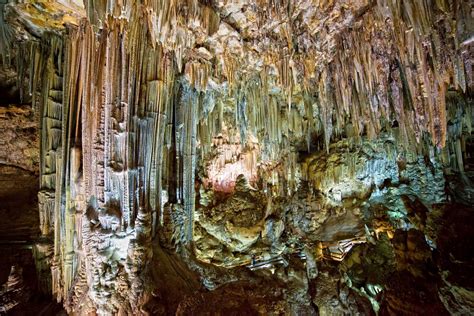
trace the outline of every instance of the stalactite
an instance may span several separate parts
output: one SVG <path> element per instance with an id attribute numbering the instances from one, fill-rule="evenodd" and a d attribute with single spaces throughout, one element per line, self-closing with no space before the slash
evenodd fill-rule
<path id="1" fill-rule="evenodd" d="M 176 131 L 178 135 L 176 144 L 178 153 L 180 156 L 180 168 L 182 171 L 182 186 L 178 189 L 183 200 L 184 209 L 185 215 L 184 228 L 181 232 L 185 235 L 182 237 L 184 242 L 188 243 L 192 241 L 194 221 L 195 195 L 195 186 L 196 154 L 196 140 L 198 117 L 197 110 L 199 107 L 200 97 L 198 92 L 185 83 L 183 86 L 181 101 L 179 105 L 177 116 L 177 124 L 179 127 Z"/>

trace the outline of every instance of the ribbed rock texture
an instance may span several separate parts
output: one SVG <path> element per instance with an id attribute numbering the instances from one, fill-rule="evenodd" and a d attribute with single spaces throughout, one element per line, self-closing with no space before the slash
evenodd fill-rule
<path id="1" fill-rule="evenodd" d="M 39 230 L 28 235 L 40 279 L 39 290 L 51 294 L 72 314 L 305 314 L 369 314 L 472 313 L 472 275 L 455 276 L 472 265 L 472 251 L 462 249 L 450 255 L 447 244 L 471 235 L 466 223 L 472 223 L 472 172 L 474 165 L 472 129 L 474 80 L 474 6 L 469 0 L 342 0 L 212 1 L 197 0 L 109 1 L 13 1 L 0 3 L 1 96 L 0 121 L 4 135 L 0 143 L 0 168 L 20 168 L 38 179 L 37 189 L 19 190 L 34 200 L 29 211 L 39 209 L 33 223 Z M 20 272 L 15 265 L 2 292 L 8 310 L 29 298 L 21 293 Z M 22 195 L 14 193 L 1 195 L 10 205 Z M 10 171 L 2 172 L 2 180 L 12 186 Z M 451 218 L 458 204 L 464 211 Z"/>

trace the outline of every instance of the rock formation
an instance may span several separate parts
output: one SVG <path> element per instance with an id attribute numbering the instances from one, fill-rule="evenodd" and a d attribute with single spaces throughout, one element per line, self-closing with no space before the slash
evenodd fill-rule
<path id="1" fill-rule="evenodd" d="M 468 0 L 263 0 L 41 1 L 0 0 L 0 158 L 1 200 L 0 247 L 7 249 L 10 258 L 1 265 L 1 311 L 15 313 L 37 305 L 45 314 L 58 312 L 60 303 L 67 313 L 109 315 L 188 314 L 379 314 L 383 315 L 444 314 L 468 314 L 474 312 L 473 248 L 467 243 L 474 218 L 474 139 L 472 135 L 474 83 L 474 5 Z"/>

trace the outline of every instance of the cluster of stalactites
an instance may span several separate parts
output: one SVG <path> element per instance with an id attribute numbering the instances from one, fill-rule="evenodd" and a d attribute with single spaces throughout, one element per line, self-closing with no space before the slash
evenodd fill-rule
<path id="1" fill-rule="evenodd" d="M 146 30 L 147 43 L 153 47 L 162 46 L 165 51 L 173 54 L 176 62 L 177 68 L 181 71 L 186 62 L 185 57 L 186 51 L 190 49 L 199 41 L 199 37 L 203 38 L 216 31 L 220 20 L 219 15 L 208 5 L 203 4 L 196 0 L 188 0 L 184 1 L 172 0 L 161 0 L 147 1 L 143 3 L 136 1 L 125 2 L 110 0 L 97 2 L 86 0 L 85 5 L 86 10 L 89 21 L 98 28 L 106 28 L 109 20 L 117 19 L 125 21 L 132 21 L 138 18 L 141 22 L 140 27 Z"/>
<path id="2" fill-rule="evenodd" d="M 79 26 L 69 25 L 64 36 L 45 32 L 40 41 L 32 41 L 19 44 L 18 65 L 19 74 L 28 80 L 24 93 L 31 93 L 33 106 L 41 113 L 40 215 L 43 235 L 54 239 L 54 251 L 52 261 L 52 291 L 58 300 L 76 301 L 84 296 L 94 307 L 105 308 L 100 299 L 110 294 L 108 288 L 102 286 L 99 280 L 104 271 L 103 258 L 97 255 L 105 247 L 114 243 L 112 236 L 118 235 L 127 240 L 149 240 L 156 229 L 162 197 L 162 188 L 167 189 L 167 179 L 171 178 L 166 172 L 171 144 L 175 74 L 173 60 L 161 47 L 150 45 L 139 17 L 130 21 L 110 18 L 103 29 L 96 33 L 93 26 L 84 19 Z M 129 242 L 124 250 L 119 247 L 116 251 L 128 251 L 125 261 L 120 255 L 110 259 L 110 265 L 121 273 L 133 290 L 125 290 L 111 297 L 111 310 L 116 311 L 124 299 L 136 305 L 144 288 L 138 276 L 149 255 L 145 246 L 136 242 Z M 78 271 L 85 265 L 89 266 L 91 279 L 85 280 L 83 271 Z M 131 269 L 129 262 L 133 262 L 137 268 Z"/>
<path id="3" fill-rule="evenodd" d="M 215 83 L 228 86 L 226 98 L 232 97 L 237 106 L 236 114 L 244 127 L 250 119 L 242 115 L 242 107 L 252 107 L 245 90 L 253 82 L 262 90 L 260 103 L 269 104 L 268 112 L 273 116 L 272 96 L 278 94 L 280 99 L 289 106 L 286 116 L 292 115 L 291 107 L 300 106 L 302 98 L 304 106 L 309 109 L 317 103 L 317 115 L 315 119 L 307 117 L 311 126 L 307 130 L 317 131 L 321 126 L 326 148 L 333 137 L 346 133 L 373 136 L 395 124 L 400 127 L 400 136 L 405 144 L 419 144 L 426 133 L 430 133 L 433 144 L 443 147 L 446 140 L 446 114 L 444 101 L 447 89 L 452 88 L 465 92 L 473 86 L 471 59 L 459 31 L 469 16 L 469 4 L 465 1 L 451 0 L 395 1 L 391 0 L 365 1 L 348 6 L 344 1 L 318 1 L 314 3 L 306 1 L 250 1 L 244 5 L 238 4 L 195 1 L 171 1 L 123 2 L 109 0 L 97 2 L 87 1 L 85 5 L 89 20 L 98 34 L 116 27 L 127 30 L 131 38 L 137 37 L 172 59 L 177 72 L 182 72 L 193 87 L 200 91 L 212 90 Z M 137 45 L 124 43 L 130 51 L 136 51 Z"/>
<path id="4" fill-rule="evenodd" d="M 384 128 L 383 123 L 391 125 L 395 120 L 400 127 L 400 136 L 404 144 L 412 144 L 421 143 L 424 131 L 431 135 L 432 143 L 443 148 L 446 141 L 446 92 L 448 88 L 454 89 L 464 92 L 473 85 L 472 73 L 467 69 L 472 67 L 470 58 L 459 49 L 459 40 L 456 27 L 456 21 L 461 21 L 462 2 L 437 1 L 433 3 L 429 1 L 380 1 L 372 14 L 364 17 L 359 28 L 341 40 L 341 47 L 334 60 L 323 73 L 323 78 L 334 86 L 329 90 L 327 84 L 319 87 L 320 97 L 323 101 L 328 93 L 334 96 L 335 102 L 326 106 L 332 109 L 338 127 L 344 126 L 346 116 L 351 117 L 356 134 L 366 133 L 370 136 L 375 136 Z"/>
<path id="5" fill-rule="evenodd" d="M 183 72 L 191 85 L 199 91 L 210 93 L 216 84 L 228 87 L 219 92 L 223 98 L 235 103 L 236 123 L 243 141 L 249 132 L 258 137 L 264 148 L 263 153 L 274 156 L 279 154 L 273 143 L 286 145 L 285 137 L 303 133 L 309 145 L 313 133 L 321 135 L 327 148 L 332 139 L 341 135 L 366 135 L 373 137 L 394 125 L 399 126 L 399 136 L 405 145 L 418 145 L 428 132 L 434 144 L 443 147 L 446 140 L 446 122 L 445 97 L 448 87 L 464 91 L 472 88 L 472 64 L 467 50 L 463 50 L 458 32 L 459 26 L 466 18 L 467 5 L 464 1 L 428 0 L 412 2 L 382 0 L 372 3 L 362 1 L 349 10 L 344 10 L 343 4 L 320 0 L 316 5 L 319 11 L 330 14 L 329 18 L 336 26 L 331 34 L 325 34 L 324 27 L 328 22 L 314 23 L 321 17 L 306 1 L 288 2 L 284 1 L 249 3 L 245 6 L 245 25 L 239 25 L 240 11 L 233 12 L 228 3 L 215 5 L 192 0 L 186 2 L 172 1 L 154 1 L 141 4 L 132 1 L 125 4 L 113 1 L 87 2 L 85 6 L 90 20 L 99 34 L 114 28 L 127 29 L 129 38 L 138 38 L 171 59 L 176 71 Z M 279 15 L 282 19 L 272 34 L 265 24 L 271 20 L 278 21 Z M 304 124 L 296 124 L 295 131 L 291 129 L 297 111 L 302 114 Z M 248 34 L 247 24 L 261 23 L 262 29 Z M 137 54 L 138 45 L 125 42 L 126 49 Z M 213 51 L 210 45 L 215 42 L 224 47 L 224 51 Z M 241 42 L 244 36 L 249 44 L 238 47 L 234 39 Z M 201 144 L 208 143 L 215 134 L 207 137 Z M 259 56 L 255 56 L 253 49 L 262 49 Z M 216 103 L 229 102 L 214 98 Z M 258 64 L 252 69 L 247 64 Z M 255 57 L 262 61 L 255 63 Z"/>
<path id="6" fill-rule="evenodd" d="M 467 155 L 468 149 L 467 144 L 471 138 L 474 116 L 474 110 L 473 112 L 474 103 L 472 99 L 467 98 L 462 94 L 453 91 L 448 92 L 446 101 L 448 110 L 448 127 L 447 144 L 442 153 L 442 160 L 445 165 L 451 167 L 451 169 L 460 172 L 462 175 L 464 172 L 464 159 Z"/>
<path id="7" fill-rule="evenodd" d="M 467 3 L 460 1 L 380 1 L 367 7 L 356 19 L 352 27 L 340 32 L 336 39 L 333 57 L 325 62 L 316 59 L 310 50 L 306 52 L 291 50 L 290 44 L 280 52 L 272 50 L 262 55 L 263 66 L 260 72 L 242 74 L 239 70 L 243 67 L 230 54 L 217 65 L 194 61 L 185 67 L 185 77 L 192 86 L 205 93 L 198 136 L 204 158 L 209 153 L 214 137 L 218 136 L 224 124 L 237 128 L 239 143 L 244 148 L 248 138 L 252 136 L 261 149 L 259 165 L 289 156 L 292 151 L 302 149 L 301 140 L 305 140 L 309 152 L 316 139 L 329 150 L 330 143 L 340 137 L 365 137 L 374 138 L 382 132 L 391 132 L 401 146 L 422 154 L 433 151 L 433 146 L 444 148 L 447 141 L 450 104 L 446 105 L 446 96 L 449 90 L 456 90 L 467 95 L 474 87 L 472 58 L 468 41 L 464 43 L 466 30 L 462 33 L 458 30 L 467 27 L 470 11 Z M 469 120 L 470 112 L 466 106 L 463 120 Z M 211 77 L 217 73 L 221 74 L 221 78 Z M 281 49 L 280 45 L 274 45 L 276 50 Z M 229 119 L 228 112 L 232 113 L 233 119 Z M 222 71 L 216 71 L 221 65 Z M 308 60 L 313 55 L 313 61 Z"/>
<path id="8" fill-rule="evenodd" d="M 379 1 L 368 9 L 351 27 L 339 35 L 332 60 L 322 64 L 313 59 L 317 67 L 311 68 L 304 53 L 293 51 L 292 58 L 288 58 L 289 47 L 273 60 L 264 57 L 265 67 L 258 73 L 239 77 L 239 65 L 231 60 L 224 60 L 224 69 L 230 69 L 230 73 L 222 72 L 228 83 L 215 97 L 217 103 L 232 103 L 236 120 L 235 124 L 240 130 L 240 135 L 244 144 L 246 135 L 250 133 L 257 137 L 265 153 L 277 157 L 281 149 L 287 147 L 288 140 L 305 135 L 309 145 L 313 134 L 321 135 L 327 149 L 331 140 L 340 136 L 367 136 L 373 138 L 383 131 L 392 131 L 404 147 L 418 149 L 430 143 L 440 148 L 445 146 L 447 135 L 446 93 L 450 88 L 467 94 L 474 86 L 472 58 L 461 33 L 457 29 L 466 28 L 470 14 L 468 3 L 461 1 Z M 189 71 L 191 84 L 202 89 L 203 81 L 194 79 L 206 77 L 195 74 L 211 74 L 210 65 L 194 64 Z M 209 84 L 208 89 L 213 90 L 213 84 Z"/>

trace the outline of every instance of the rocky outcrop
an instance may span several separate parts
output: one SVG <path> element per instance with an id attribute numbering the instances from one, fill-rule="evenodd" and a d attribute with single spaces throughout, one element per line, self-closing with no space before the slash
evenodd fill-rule
<path id="1" fill-rule="evenodd" d="M 250 187 L 245 177 L 241 175 L 237 179 L 235 191 L 231 196 L 216 205 L 209 205 L 197 212 L 196 221 L 201 229 L 196 229 L 194 237 L 193 237 L 197 247 L 197 257 L 201 260 L 215 264 L 221 263 L 226 266 L 236 266 L 245 264 L 250 262 L 251 256 L 250 249 L 255 247 L 261 235 L 269 234 L 268 229 L 269 221 L 265 222 L 267 210 L 267 200 L 266 196 L 257 190 Z M 233 259 L 233 254 L 240 254 L 249 253 L 245 255 Z M 263 232 L 266 227 L 267 231 Z"/>

